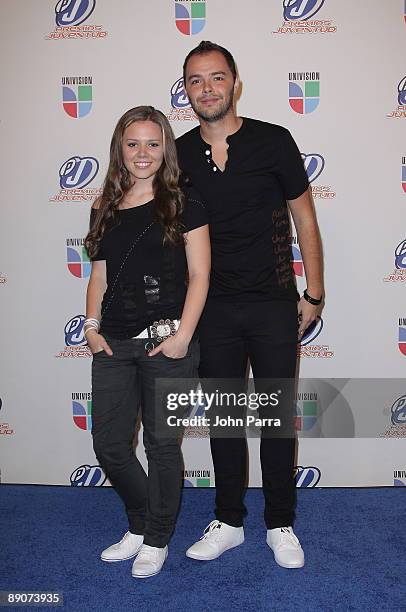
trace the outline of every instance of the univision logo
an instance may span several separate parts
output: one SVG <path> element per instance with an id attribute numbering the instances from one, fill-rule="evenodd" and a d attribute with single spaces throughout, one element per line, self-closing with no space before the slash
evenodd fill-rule
<path id="1" fill-rule="evenodd" d="M 63 107 L 66 113 L 73 118 L 81 118 L 89 114 L 92 107 L 93 94 L 92 93 L 92 76 L 82 76 L 80 77 L 62 77 L 62 95 Z"/>
<path id="2" fill-rule="evenodd" d="M 70 273 L 77 278 L 86 278 L 90 276 L 91 268 L 91 263 L 86 249 L 84 246 L 84 240 L 80 238 L 66 238 L 67 250 L 67 266 Z"/>
<path id="3" fill-rule="evenodd" d="M 91 430 L 92 424 L 92 398 L 91 393 L 72 393 L 72 413 L 74 422 L 77 427 L 83 430 Z"/>
<path id="4" fill-rule="evenodd" d="M 283 0 L 283 16 L 285 21 L 307 20 L 313 17 L 322 7 L 325 0 Z"/>
<path id="5" fill-rule="evenodd" d="M 291 245 L 292 253 L 292 262 L 294 273 L 296 276 L 303 277 L 304 275 L 304 269 L 303 262 L 301 254 L 299 247 L 293 244 Z"/>
<path id="6" fill-rule="evenodd" d="M 201 32 L 204 28 L 206 21 L 206 0 L 184 0 L 182 1 L 175 1 L 175 21 L 177 29 L 184 35 L 195 35 Z"/>
<path id="7" fill-rule="evenodd" d="M 96 4 L 96 0 L 59 0 L 55 7 L 55 15 L 56 25 L 60 27 L 67 26 L 76 26 L 82 23 L 89 18 L 94 9 Z"/>
<path id="8" fill-rule="evenodd" d="M 193 470 L 189 470 L 185 469 L 183 474 L 184 478 L 184 487 L 211 487 L 211 477 L 210 470 L 206 469 Z"/>
<path id="9" fill-rule="evenodd" d="M 289 72 L 289 104 L 293 111 L 299 114 L 308 114 L 314 112 L 318 106 L 320 101 L 320 72 Z"/>
<path id="10" fill-rule="evenodd" d="M 400 317 L 399 319 L 398 340 L 398 347 L 401 353 L 406 356 L 406 318 Z"/>
<path id="11" fill-rule="evenodd" d="M 402 486 L 402 487 L 406 486 L 406 470 L 394 470 L 394 486 Z"/>
<path id="12" fill-rule="evenodd" d="M 321 477 L 321 473 L 320 469 L 314 466 L 305 466 L 307 467 L 299 466 L 294 467 L 295 473 L 295 477 L 296 487 L 301 488 L 311 488 L 316 487 Z"/>
<path id="13" fill-rule="evenodd" d="M 305 432 L 311 430 L 316 425 L 318 416 L 318 405 L 317 394 L 307 394 L 315 399 L 301 399 L 302 394 L 298 394 L 298 400 L 296 404 L 295 427 L 297 431 Z"/>
<path id="14" fill-rule="evenodd" d="M 97 465 L 91 466 L 92 465 L 83 464 L 74 470 L 70 476 L 70 480 L 71 486 L 102 486 L 105 482 L 107 478 L 101 467 Z"/>

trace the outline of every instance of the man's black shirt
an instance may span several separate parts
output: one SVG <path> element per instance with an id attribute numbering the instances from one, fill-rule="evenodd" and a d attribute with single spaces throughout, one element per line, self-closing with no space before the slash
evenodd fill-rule
<path id="1" fill-rule="evenodd" d="M 211 146 L 202 139 L 199 125 L 176 140 L 181 169 L 201 194 L 205 202 L 209 218 L 212 249 L 212 273 L 209 297 L 244 300 L 297 299 L 291 260 L 290 227 L 286 200 L 296 199 L 306 191 L 309 183 L 300 153 L 288 130 L 280 126 L 244 117 L 239 131 L 227 137 L 228 147 L 228 159 L 223 173 L 212 160 Z"/>

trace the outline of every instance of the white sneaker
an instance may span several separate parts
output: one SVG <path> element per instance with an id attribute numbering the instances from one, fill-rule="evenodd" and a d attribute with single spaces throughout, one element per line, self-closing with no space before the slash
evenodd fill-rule
<path id="1" fill-rule="evenodd" d="M 127 560 L 133 557 L 137 554 L 143 543 L 143 536 L 130 533 L 131 532 L 126 532 L 123 538 L 118 543 L 114 544 L 101 552 L 101 560 L 108 562 L 114 562 Z"/>
<path id="2" fill-rule="evenodd" d="M 291 526 L 267 530 L 267 536 L 266 540 L 268 545 L 274 552 L 275 561 L 282 567 L 287 568 L 300 568 L 304 566 L 304 553 L 299 541 L 295 535 Z"/>
<path id="3" fill-rule="evenodd" d="M 244 532 L 243 527 L 234 527 L 220 521 L 214 520 L 207 526 L 201 539 L 189 548 L 186 552 L 186 556 L 198 560 L 214 560 L 224 552 L 241 544 L 244 542 Z"/>
<path id="4" fill-rule="evenodd" d="M 163 548 L 153 547 L 143 544 L 138 555 L 133 564 L 132 571 L 132 576 L 136 578 L 146 578 L 158 574 L 161 570 L 164 563 L 168 555 L 168 547 L 166 546 Z"/>

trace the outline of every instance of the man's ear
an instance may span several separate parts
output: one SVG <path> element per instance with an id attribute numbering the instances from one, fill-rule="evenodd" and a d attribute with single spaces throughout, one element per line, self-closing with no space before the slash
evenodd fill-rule
<path id="1" fill-rule="evenodd" d="M 240 80 L 238 76 L 237 76 L 234 83 L 234 89 L 233 87 L 234 96 L 237 93 L 240 87 Z"/>

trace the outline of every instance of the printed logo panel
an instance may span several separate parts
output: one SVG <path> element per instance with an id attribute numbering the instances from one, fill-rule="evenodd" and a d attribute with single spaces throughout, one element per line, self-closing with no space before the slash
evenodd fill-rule
<path id="1" fill-rule="evenodd" d="M 73 421 L 77 427 L 83 430 L 91 430 L 92 426 L 92 400 L 81 402 L 75 400 L 72 401 L 72 405 Z"/>
<path id="2" fill-rule="evenodd" d="M 206 1 L 192 1 L 186 2 L 175 2 L 175 21 L 177 29 L 184 35 L 190 36 L 191 35 L 195 35 L 199 33 L 204 29 L 206 21 Z"/>
<path id="3" fill-rule="evenodd" d="M 60 185 L 61 189 L 71 189 L 75 188 L 80 189 L 89 184 L 97 175 L 99 168 L 99 164 L 96 158 L 92 157 L 84 157 L 74 156 L 65 161 L 59 169 Z"/>
<path id="4" fill-rule="evenodd" d="M 64 26 L 75 26 L 79 25 L 89 18 L 94 9 L 96 4 L 96 0 L 59 0 L 55 7 L 55 15 L 56 25 L 61 27 Z"/>
<path id="5" fill-rule="evenodd" d="M 320 101 L 320 72 L 289 72 L 289 104 L 293 111 L 299 114 L 310 114 L 316 110 Z"/>
<path id="6" fill-rule="evenodd" d="M 325 165 L 325 161 L 323 157 L 319 154 L 315 153 L 307 154 L 301 154 L 303 160 L 305 169 L 310 183 L 314 181 L 319 177 L 323 170 Z"/>
<path id="7" fill-rule="evenodd" d="M 296 487 L 301 488 L 311 488 L 316 487 L 320 480 L 321 476 L 321 472 L 318 467 L 312 466 L 305 466 L 307 467 L 300 466 L 296 466 L 295 471 L 295 475 Z"/>
<path id="8" fill-rule="evenodd" d="M 75 469 L 70 476 L 70 480 L 71 486 L 103 486 L 107 478 L 101 467 L 98 465 L 90 465 L 84 464 Z"/>
<path id="9" fill-rule="evenodd" d="M 325 0 L 283 0 L 283 16 L 286 21 L 307 20 L 313 17 L 322 7 Z"/>

